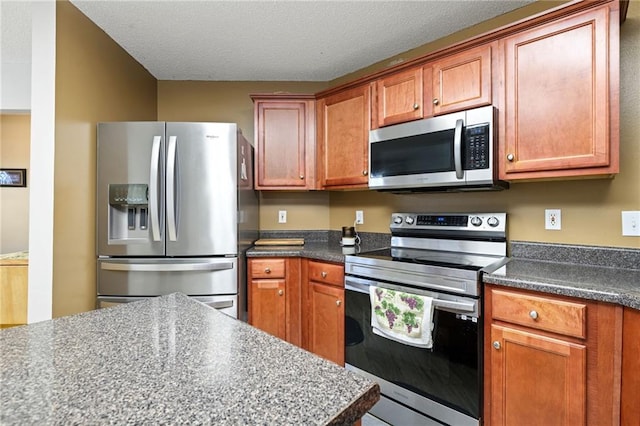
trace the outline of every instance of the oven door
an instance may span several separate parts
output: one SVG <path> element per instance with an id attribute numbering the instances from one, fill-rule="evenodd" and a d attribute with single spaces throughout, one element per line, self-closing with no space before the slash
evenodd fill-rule
<path id="1" fill-rule="evenodd" d="M 355 277 L 347 276 L 345 280 L 345 358 L 347 367 L 377 381 L 381 385 L 382 403 L 388 409 L 371 409 L 373 414 L 392 424 L 401 424 L 404 419 L 417 417 L 400 410 L 394 415 L 388 406 L 409 408 L 445 424 L 458 425 L 478 425 L 481 411 L 481 343 L 482 329 L 479 300 L 379 282 Z M 371 308 L 368 290 L 370 285 L 420 294 L 434 298 L 433 333 L 433 349 L 424 349 L 402 344 L 374 334 L 371 329 Z"/>

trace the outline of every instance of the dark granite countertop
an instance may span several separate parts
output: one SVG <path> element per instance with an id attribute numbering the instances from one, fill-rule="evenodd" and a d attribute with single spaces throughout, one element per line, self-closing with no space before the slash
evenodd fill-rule
<path id="1" fill-rule="evenodd" d="M 511 242 L 511 259 L 507 264 L 493 273 L 483 275 L 483 282 L 586 299 L 613 303 L 640 310 L 640 250 L 634 249 L 521 242 Z"/>
<path id="2" fill-rule="evenodd" d="M 261 238 L 304 238 L 305 244 L 301 246 L 254 246 L 246 252 L 247 257 L 300 257 L 324 261 L 340 263 L 344 263 L 344 256 L 358 252 L 369 251 L 389 246 L 390 242 L 390 235 L 386 234 L 370 233 L 360 233 L 361 243 L 355 246 L 346 246 L 344 247 L 340 245 L 340 232 L 336 231 L 330 231 L 325 233 L 311 232 L 283 232 L 261 233 Z"/>
<path id="3" fill-rule="evenodd" d="M 486 283 L 494 284 L 592 300 L 609 302 L 640 310 L 640 249 L 511 241 L 510 246 L 510 261 L 503 267 L 491 274 L 485 274 L 482 280 Z M 306 236 L 304 232 L 287 233 L 277 232 L 265 235 L 272 238 L 291 237 L 305 237 L 305 246 L 296 246 L 254 247 L 247 252 L 247 257 L 279 257 L 296 256 L 313 259 L 343 263 L 346 252 L 355 248 L 342 248 L 339 243 L 340 232 L 330 230 L 329 237 L 319 238 L 313 232 Z M 390 236 L 386 234 L 363 233 L 362 244 L 356 250 L 367 251 L 389 246 Z"/>
<path id="4" fill-rule="evenodd" d="M 260 424 L 350 424 L 371 408 L 379 398 L 378 385 L 323 359 L 210 308 L 179 293 L 29 325 L 0 330 L 0 424 Z"/>

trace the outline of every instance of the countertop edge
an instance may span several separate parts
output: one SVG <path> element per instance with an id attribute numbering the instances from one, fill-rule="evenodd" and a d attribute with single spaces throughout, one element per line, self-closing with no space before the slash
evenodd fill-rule
<path id="1" fill-rule="evenodd" d="M 545 257 L 531 258 L 511 257 L 507 265 L 492 273 L 483 274 L 482 282 L 558 295 L 616 304 L 625 307 L 640 310 L 640 269 L 630 269 L 602 266 L 599 261 L 603 256 L 599 247 L 584 246 L 584 251 L 590 255 L 587 261 L 598 260 L 594 264 L 550 261 Z M 303 246 L 277 246 L 266 249 L 253 247 L 247 251 L 247 258 L 274 257 L 296 257 L 338 263 L 344 263 L 349 248 L 342 247 L 338 243 L 326 242 L 311 242 Z M 563 245 L 513 242 L 516 252 L 521 253 L 523 244 L 531 255 L 531 247 L 535 246 L 535 255 L 548 254 L 545 250 L 560 251 L 564 255 L 567 248 Z M 629 259 L 636 259 L 640 251 L 624 248 L 625 264 L 615 266 L 625 266 L 629 264 Z M 575 269 L 579 274 L 579 278 L 572 277 L 565 279 L 555 272 L 561 272 L 566 275 L 567 269 Z M 571 251 L 571 259 L 579 257 L 581 246 L 568 246 Z M 367 251 L 381 248 L 366 245 L 351 250 Z M 622 273 L 627 278 L 622 284 L 615 277 Z M 522 273 L 517 269 L 536 269 L 535 273 Z M 592 279 L 579 279 L 591 274 L 601 277 Z M 604 248 L 607 256 L 612 251 L 619 252 L 614 248 Z M 633 286 L 637 283 L 637 288 Z"/>

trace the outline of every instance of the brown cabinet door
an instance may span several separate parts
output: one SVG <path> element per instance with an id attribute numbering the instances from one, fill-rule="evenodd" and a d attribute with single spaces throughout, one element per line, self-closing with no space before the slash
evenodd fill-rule
<path id="1" fill-rule="evenodd" d="M 286 339 L 286 327 L 285 316 L 286 312 L 285 295 L 285 279 L 256 279 L 249 282 L 249 323 L 255 327 L 282 339 Z"/>
<path id="2" fill-rule="evenodd" d="M 616 19 L 610 20 L 609 8 L 604 6 L 525 31 L 503 40 L 504 68 L 504 113 L 501 142 L 500 178 L 506 180 L 617 173 L 617 136 L 611 133 L 611 117 L 617 117 L 618 104 L 610 96 L 609 86 L 616 77 L 618 66 L 616 37 L 610 37 L 610 26 L 617 26 Z"/>
<path id="3" fill-rule="evenodd" d="M 376 85 L 377 125 L 379 127 L 419 119 L 423 117 L 423 77 L 422 68 L 420 68 L 402 71 L 380 79 L 376 81 Z"/>
<path id="4" fill-rule="evenodd" d="M 623 333 L 622 340 L 623 344 L 622 361 L 621 396 L 621 425 L 637 425 L 640 420 L 640 315 L 640 311 L 629 308 L 624 308 L 623 329 Z"/>
<path id="5" fill-rule="evenodd" d="M 254 100 L 256 148 L 255 174 L 256 178 L 256 189 L 263 190 L 302 189 L 315 189 L 315 103 L 312 96 L 307 99 L 279 99 L 271 100 L 252 96 Z"/>
<path id="6" fill-rule="evenodd" d="M 367 84 L 320 99 L 317 105 L 318 132 L 319 150 L 318 167 L 322 168 L 321 184 L 323 188 L 366 188 L 368 184 L 368 135 L 370 127 L 370 86 Z"/>
<path id="7" fill-rule="evenodd" d="M 311 281 L 308 288 L 308 307 L 309 312 L 308 331 L 308 350 L 316 354 L 343 366 L 344 362 L 344 289 Z"/>
<path id="8" fill-rule="evenodd" d="M 586 425 L 586 346 L 506 327 L 491 325 L 491 349 L 489 362 L 492 378 L 490 393 L 492 426 L 536 424 L 543 425 Z"/>
<path id="9" fill-rule="evenodd" d="M 430 101 L 433 106 L 433 114 L 437 115 L 455 111 L 488 105 L 492 102 L 491 45 L 486 45 L 458 53 L 438 60 L 432 66 L 432 99 L 425 98 L 425 104 Z M 430 83 L 425 80 L 425 85 Z"/>

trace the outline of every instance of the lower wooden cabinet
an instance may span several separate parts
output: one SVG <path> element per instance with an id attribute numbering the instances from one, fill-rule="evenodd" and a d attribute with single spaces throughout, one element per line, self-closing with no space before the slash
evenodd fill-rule
<path id="1" fill-rule="evenodd" d="M 484 398 L 484 425 L 516 425 L 529 424 L 552 425 L 614 425 L 620 422 L 620 380 L 622 307 L 607 304 L 486 285 L 485 298 Z"/>
<path id="2" fill-rule="evenodd" d="M 251 325 L 273 335 L 301 347 L 302 326 L 301 317 L 300 288 L 300 258 L 254 258 L 248 260 L 248 320 Z"/>
<path id="3" fill-rule="evenodd" d="M 304 311 L 305 333 L 304 331 L 303 347 L 311 352 L 323 357 L 344 367 L 344 265 L 321 262 L 304 259 L 302 273 L 303 281 L 303 297 L 306 302 Z"/>
<path id="4" fill-rule="evenodd" d="M 624 308 L 622 371 L 622 376 L 621 391 L 622 395 L 621 408 L 621 425 L 628 426 L 640 424 L 640 310 Z"/>

